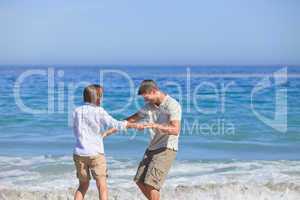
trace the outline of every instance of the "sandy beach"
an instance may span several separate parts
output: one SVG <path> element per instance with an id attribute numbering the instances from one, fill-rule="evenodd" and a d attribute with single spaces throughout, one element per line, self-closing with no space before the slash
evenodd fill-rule
<path id="1" fill-rule="evenodd" d="M 190 186 L 178 186 L 174 188 L 167 188 L 163 189 L 162 198 L 166 200 L 172 199 L 177 200 L 198 200 L 202 199 L 211 200 L 225 200 L 229 199 L 233 200 L 250 199 L 279 200 L 285 199 L 292 200 L 297 200 L 300 196 L 300 185 L 291 185 L 288 186 L 283 184 L 271 185 L 265 185 L 260 187 L 257 185 L 224 184 L 223 185 L 206 184 L 208 185 L 201 185 L 189 187 Z M 72 200 L 75 189 L 71 188 L 51 191 L 47 190 L 37 191 L 39 190 L 13 189 L 6 188 L 0 190 L 0 199 L 3 200 Z M 138 188 L 130 188 L 124 189 L 110 188 L 110 200 L 136 200 L 145 199 L 137 189 Z M 87 194 L 86 199 L 93 200 L 98 200 L 98 194 L 96 190 L 92 189 Z"/>

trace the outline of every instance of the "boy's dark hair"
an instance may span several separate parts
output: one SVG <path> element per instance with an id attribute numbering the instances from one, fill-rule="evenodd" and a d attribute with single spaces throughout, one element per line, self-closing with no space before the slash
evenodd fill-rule
<path id="1" fill-rule="evenodd" d="M 143 80 L 140 86 L 138 91 L 138 95 L 140 95 L 151 92 L 153 90 L 159 90 L 159 89 L 155 81 L 153 80 Z"/>
<path id="2" fill-rule="evenodd" d="M 89 103 L 91 103 L 97 105 L 102 95 L 103 89 L 103 87 L 99 85 L 95 84 L 93 84 L 88 86 L 84 88 L 83 96 L 84 102 Z"/>

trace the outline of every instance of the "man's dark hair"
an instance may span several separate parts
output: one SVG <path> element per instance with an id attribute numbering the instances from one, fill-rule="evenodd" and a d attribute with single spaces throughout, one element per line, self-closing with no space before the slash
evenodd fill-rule
<path id="1" fill-rule="evenodd" d="M 140 86 L 138 91 L 138 95 L 140 95 L 151 92 L 153 90 L 159 90 L 159 89 L 155 81 L 151 80 L 143 80 Z"/>
<path id="2" fill-rule="evenodd" d="M 88 86 L 84 88 L 83 96 L 84 102 L 89 103 L 95 104 L 96 105 L 99 101 L 102 95 L 103 88 L 102 87 L 102 86 L 95 84 L 93 84 Z"/>

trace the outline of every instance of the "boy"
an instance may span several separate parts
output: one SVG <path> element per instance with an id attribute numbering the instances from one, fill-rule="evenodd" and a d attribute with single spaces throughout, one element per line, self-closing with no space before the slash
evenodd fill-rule
<path id="1" fill-rule="evenodd" d="M 90 85 L 84 89 L 83 96 L 85 104 L 76 108 L 73 113 L 73 129 L 76 140 L 76 146 L 75 144 L 73 159 L 76 167 L 77 177 L 79 180 L 79 186 L 75 194 L 74 200 L 82 200 L 87 192 L 89 185 L 89 181 L 91 177 L 90 172 L 96 181 L 97 188 L 99 193 L 99 199 L 104 200 L 108 200 L 108 193 L 106 180 L 107 176 L 107 168 L 104 154 L 103 137 L 109 135 L 111 131 L 106 131 L 102 136 L 99 131 L 103 131 L 107 128 L 111 128 L 114 132 L 117 130 L 124 130 L 127 128 L 132 128 L 143 129 L 144 127 L 142 124 L 130 123 L 126 121 L 119 121 L 110 116 L 103 108 L 99 106 L 103 92 L 103 88 L 99 85 L 93 84 L 95 85 Z"/>

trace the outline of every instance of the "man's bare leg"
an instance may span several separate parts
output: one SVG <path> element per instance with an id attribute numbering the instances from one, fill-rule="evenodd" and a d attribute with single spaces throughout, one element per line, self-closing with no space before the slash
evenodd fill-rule
<path id="1" fill-rule="evenodd" d="M 146 197 L 148 199 L 151 197 L 149 196 L 148 195 L 148 194 L 146 190 L 145 185 L 143 182 L 136 182 L 136 184 L 137 184 L 139 188 Z"/>
<path id="2" fill-rule="evenodd" d="M 147 199 L 152 200 L 160 200 L 160 192 L 154 188 L 154 187 L 141 182 L 138 182 L 137 185 L 138 185 L 140 189 L 146 197 Z"/>
<path id="3" fill-rule="evenodd" d="M 79 186 L 75 193 L 74 200 L 83 200 L 86 193 L 88 189 L 89 185 L 89 180 L 85 180 L 87 181 L 79 181 Z"/>
<path id="4" fill-rule="evenodd" d="M 99 200 L 108 200 L 108 190 L 107 186 L 106 177 L 104 176 L 100 177 L 99 176 L 96 180 L 96 183 L 99 195 Z"/>
<path id="5" fill-rule="evenodd" d="M 145 184 L 146 192 L 150 198 L 148 199 L 151 200 L 160 200 L 160 192 L 157 190 L 152 186 Z"/>

